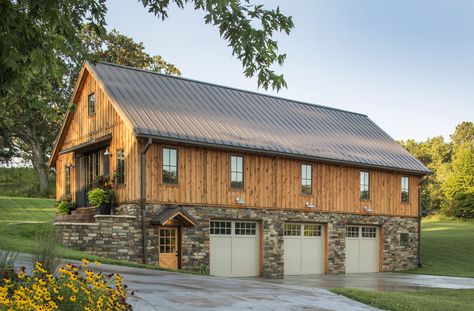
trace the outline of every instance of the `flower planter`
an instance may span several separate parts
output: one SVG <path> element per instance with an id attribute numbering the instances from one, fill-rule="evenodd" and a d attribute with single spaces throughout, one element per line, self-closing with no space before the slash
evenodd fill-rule
<path id="1" fill-rule="evenodd" d="M 109 204 L 105 204 L 98 206 L 96 209 L 96 214 L 101 215 L 110 215 L 111 213 L 111 205 Z"/>

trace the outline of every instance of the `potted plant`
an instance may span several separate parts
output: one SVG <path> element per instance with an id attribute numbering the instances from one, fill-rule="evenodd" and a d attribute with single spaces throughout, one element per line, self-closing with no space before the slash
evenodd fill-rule
<path id="1" fill-rule="evenodd" d="M 97 214 L 107 215 L 111 215 L 111 209 L 112 205 L 115 195 L 115 191 L 114 191 L 112 182 L 109 177 L 104 176 L 100 175 L 102 176 L 98 176 L 92 185 L 92 189 L 88 193 L 88 202 L 97 207 Z"/>

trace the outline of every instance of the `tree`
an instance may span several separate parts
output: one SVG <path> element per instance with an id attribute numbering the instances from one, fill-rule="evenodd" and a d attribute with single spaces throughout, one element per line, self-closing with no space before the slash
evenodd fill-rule
<path id="1" fill-rule="evenodd" d="M 24 159 L 30 161 L 37 173 L 40 187 L 40 192 L 44 194 L 48 187 L 47 161 L 63 119 L 64 114 L 68 107 L 75 80 L 84 60 L 90 59 L 95 61 L 102 60 L 170 74 L 180 74 L 179 69 L 163 60 L 159 55 L 151 56 L 145 53 L 143 44 L 134 42 L 131 38 L 122 35 L 115 30 L 99 37 L 90 24 L 85 24 L 82 29 L 80 35 L 85 47 L 83 54 L 79 54 L 64 65 L 65 73 L 61 83 L 57 83 L 54 76 L 47 73 L 38 77 L 36 83 L 29 83 L 34 92 L 20 96 L 13 97 L 8 101 L 0 100 L 0 133 L 2 138 L 0 142 L 0 157 L 7 161 L 14 156 L 20 156 Z"/>

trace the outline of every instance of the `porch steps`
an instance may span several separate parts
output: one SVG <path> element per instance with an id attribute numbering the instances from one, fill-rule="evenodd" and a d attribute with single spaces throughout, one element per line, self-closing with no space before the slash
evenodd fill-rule
<path id="1" fill-rule="evenodd" d="M 88 223 L 95 222 L 94 216 L 96 213 L 96 208 L 94 207 L 81 207 L 83 208 L 78 208 L 72 211 L 71 214 L 67 215 L 57 215 L 56 218 L 56 222 L 69 222 Z"/>

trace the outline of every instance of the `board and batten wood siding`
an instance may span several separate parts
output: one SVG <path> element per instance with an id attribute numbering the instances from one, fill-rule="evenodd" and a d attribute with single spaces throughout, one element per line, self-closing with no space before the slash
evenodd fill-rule
<path id="1" fill-rule="evenodd" d="M 116 150 L 123 149 L 125 157 L 125 185 L 116 188 L 117 201 L 122 202 L 134 200 L 136 193 L 140 193 L 139 184 L 139 155 L 137 145 L 137 141 L 131 129 L 123 120 L 112 104 L 111 99 L 104 90 L 101 84 L 90 74 L 86 70 L 77 94 L 75 102 L 76 107 L 66 125 L 64 134 L 59 146 L 59 151 L 67 149 L 110 134 L 112 135 L 109 148 L 111 154 L 109 172 L 113 174 L 116 168 Z M 67 163 L 74 164 L 74 152 L 70 152 L 63 154 L 59 154 L 56 163 L 56 172 L 57 176 L 56 187 L 56 197 L 58 201 L 65 191 L 64 169 Z M 88 95 L 95 92 L 95 115 L 88 116 Z M 76 190 L 75 179 L 75 166 L 71 170 L 71 193 L 74 194 Z"/>
<path id="2" fill-rule="evenodd" d="M 364 206 L 370 207 L 374 214 L 410 216 L 416 217 L 418 213 L 418 205 L 417 189 L 419 176 L 410 176 L 409 195 L 409 203 L 402 203 L 400 197 L 400 178 L 407 175 L 388 171 L 370 170 L 370 200 L 361 200 L 359 189 L 360 168 L 321 163 L 317 163 L 255 154 L 239 154 L 244 156 L 244 190 L 234 190 L 230 188 L 230 156 L 237 153 L 220 150 L 183 145 L 177 146 L 154 143 L 147 152 L 147 201 L 155 203 L 184 204 L 192 204 L 240 207 L 235 201 L 240 196 L 246 201 L 242 207 L 273 208 L 308 210 L 304 203 L 312 202 L 317 210 L 346 213 L 367 214 L 363 209 Z M 162 147 L 178 148 L 178 185 L 162 184 Z M 301 163 L 312 163 L 313 195 L 302 195 L 300 188 Z"/>

